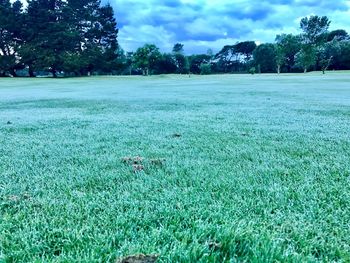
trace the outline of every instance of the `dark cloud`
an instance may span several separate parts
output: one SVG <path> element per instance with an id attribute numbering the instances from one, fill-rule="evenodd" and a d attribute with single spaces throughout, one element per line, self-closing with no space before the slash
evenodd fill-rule
<path id="1" fill-rule="evenodd" d="M 187 52 L 202 52 L 209 48 L 219 49 L 225 44 L 231 44 L 235 42 L 248 39 L 260 42 L 273 41 L 276 35 L 283 32 L 290 33 L 298 33 L 299 18 L 313 14 L 330 16 L 334 28 L 343 28 L 350 30 L 347 19 L 350 15 L 350 0 L 339 0 L 335 1 L 325 0 L 263 0 L 259 1 L 235 0 L 220 0 L 216 1 L 206 0 L 165 0 L 161 1 L 153 0 L 146 1 L 142 0 L 109 0 L 115 10 L 120 31 L 119 38 L 120 44 L 127 50 L 133 50 L 145 43 L 155 43 L 164 51 L 169 51 L 175 42 L 184 42 Z"/>

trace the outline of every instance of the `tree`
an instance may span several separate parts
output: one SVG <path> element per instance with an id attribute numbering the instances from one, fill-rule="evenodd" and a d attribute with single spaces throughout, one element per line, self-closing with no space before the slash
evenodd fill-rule
<path id="1" fill-rule="evenodd" d="M 341 58 L 341 46 L 339 41 L 335 38 L 331 41 L 326 43 L 321 47 L 319 48 L 318 53 L 321 69 L 324 75 L 327 69 L 330 68 L 336 69 L 339 62 Z"/>
<path id="2" fill-rule="evenodd" d="M 22 43 L 21 32 L 21 25 L 23 21 L 22 5 L 20 1 L 15 1 L 12 5 L 9 0 L 0 0 L 0 75 L 5 75 L 8 71 L 12 76 L 16 76 L 16 70 L 22 67 L 19 56 L 18 51 Z"/>
<path id="3" fill-rule="evenodd" d="M 337 65 L 339 69 L 348 70 L 350 69 L 350 41 L 342 41 L 340 42 L 339 43 L 341 52 L 339 56 L 339 60 L 337 61 Z"/>
<path id="4" fill-rule="evenodd" d="M 172 74 L 177 72 L 178 68 L 174 59 L 174 56 L 175 55 L 166 53 L 161 56 L 161 57 L 158 61 L 158 62 L 156 66 L 157 69 L 157 73 L 162 74 Z"/>
<path id="5" fill-rule="evenodd" d="M 117 36 L 118 32 L 117 25 L 112 7 L 109 4 L 102 6 L 99 0 L 29 0 L 27 9 L 24 15 L 24 22 L 22 26 L 22 31 L 23 43 L 19 50 L 21 61 L 28 66 L 30 76 L 34 76 L 34 70 L 41 70 L 50 71 L 54 77 L 57 77 L 57 73 L 63 71 L 68 75 L 73 72 L 76 75 L 82 75 L 89 74 L 93 71 L 108 72 L 115 71 L 118 64 L 118 48 Z"/>
<path id="6" fill-rule="evenodd" d="M 276 59 L 277 69 L 277 73 L 280 74 L 282 65 L 284 64 L 286 60 L 286 56 L 283 49 L 283 46 L 279 45 L 280 44 L 275 44 Z"/>
<path id="7" fill-rule="evenodd" d="M 172 51 L 174 53 L 179 53 L 183 54 L 184 50 L 184 45 L 180 43 L 176 43 L 173 48 Z"/>
<path id="8" fill-rule="evenodd" d="M 311 66 L 315 66 L 315 70 L 317 67 L 317 65 L 320 65 L 320 59 L 317 55 L 325 42 L 327 38 L 328 33 L 328 29 L 331 22 L 326 16 L 321 17 L 317 16 L 312 16 L 308 17 L 303 17 L 300 22 L 300 27 L 303 31 L 302 38 L 302 46 L 301 51 L 297 54 L 298 60 L 298 65 L 302 67 L 305 73 Z"/>
<path id="9" fill-rule="evenodd" d="M 150 70 L 156 69 L 155 68 L 157 61 L 158 63 L 161 58 L 161 54 L 158 47 L 157 47 L 153 44 L 145 44 L 142 48 L 138 48 L 133 57 L 135 66 L 141 69 L 143 73 L 143 75 L 149 75 Z"/>
<path id="10" fill-rule="evenodd" d="M 276 53 L 277 57 L 276 58 L 277 66 L 279 66 L 281 71 L 281 68 L 285 66 L 287 71 L 291 72 L 295 64 L 295 55 L 300 51 L 301 47 L 301 40 L 300 36 L 295 36 L 291 34 L 280 34 L 282 35 L 277 35 L 275 40 L 277 45 Z"/>
<path id="11" fill-rule="evenodd" d="M 184 74 L 188 73 L 189 69 L 189 65 L 187 57 L 183 54 L 184 50 L 184 45 L 180 43 L 176 43 L 178 44 L 175 44 L 172 51 L 173 53 L 173 59 L 175 63 L 177 70 L 176 68 L 176 73 L 180 74 Z"/>
<path id="12" fill-rule="evenodd" d="M 300 23 L 300 27 L 304 33 L 303 37 L 305 45 L 306 44 L 310 44 L 319 45 L 323 43 L 326 39 L 329 26 L 331 22 L 326 16 L 318 17 L 320 16 L 312 16 L 308 17 L 305 17 L 301 19 Z"/>
<path id="13" fill-rule="evenodd" d="M 193 55 L 188 57 L 190 72 L 194 74 L 200 74 L 201 72 L 201 65 L 204 64 L 209 64 L 211 60 L 211 58 L 209 55 L 205 54 L 201 54 L 197 55 Z"/>
<path id="14" fill-rule="evenodd" d="M 25 17 L 25 21 L 24 44 L 20 52 L 24 61 L 29 67 L 33 67 L 37 69 L 42 69 L 50 71 L 54 77 L 57 77 L 57 72 L 63 70 L 64 59 L 66 56 L 66 52 L 72 52 L 78 44 L 75 40 L 76 35 L 72 31 L 72 27 L 70 21 L 70 13 L 66 10 L 67 3 L 60 0 L 32 0 L 28 2 L 27 11 Z"/>
<path id="15" fill-rule="evenodd" d="M 238 58 L 238 52 L 236 51 L 236 47 L 233 45 L 226 45 L 215 55 L 214 59 L 216 60 L 217 67 L 219 72 L 223 72 L 226 73 L 232 71 L 235 64 L 237 64 Z"/>
<path id="16" fill-rule="evenodd" d="M 327 41 L 329 42 L 333 40 L 335 40 L 340 41 L 349 39 L 349 35 L 348 34 L 345 30 L 341 29 L 337 29 L 339 30 L 334 30 L 328 33 L 327 37 Z"/>
<path id="17" fill-rule="evenodd" d="M 119 49 L 117 40 L 118 30 L 116 21 L 114 17 L 114 13 L 113 8 L 108 4 L 102 7 L 99 0 L 69 0 L 68 3 L 69 9 L 72 14 L 72 23 L 74 26 L 74 31 L 78 33 L 77 50 L 82 58 L 82 67 L 80 71 L 83 73 L 87 72 L 89 74 L 94 71 L 110 72 L 114 70 L 118 62 L 118 54 Z"/>
<path id="18" fill-rule="evenodd" d="M 303 45 L 303 46 L 300 51 L 296 54 L 295 61 L 296 61 L 296 65 L 304 70 L 304 73 L 306 73 L 308 69 L 316 63 L 316 48 L 312 45 Z"/>
<path id="19" fill-rule="evenodd" d="M 236 45 L 235 43 L 235 51 L 240 54 L 244 56 L 244 60 L 247 62 L 248 61 L 252 58 L 253 52 L 256 48 L 257 46 L 255 42 L 253 41 L 246 41 L 242 42 L 238 42 Z"/>
<path id="20" fill-rule="evenodd" d="M 203 75 L 207 75 L 211 74 L 212 70 L 211 69 L 211 64 L 203 63 L 200 66 L 200 74 Z"/>
<path id="21" fill-rule="evenodd" d="M 254 61 L 257 66 L 260 70 L 260 73 L 271 72 L 275 72 L 277 67 L 276 58 L 276 52 L 275 47 L 273 44 L 267 43 L 269 44 L 262 44 L 260 45 L 255 49 L 253 53 Z"/>

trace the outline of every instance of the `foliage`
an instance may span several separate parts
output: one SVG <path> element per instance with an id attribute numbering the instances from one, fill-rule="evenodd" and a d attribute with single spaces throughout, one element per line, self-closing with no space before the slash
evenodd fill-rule
<path id="1" fill-rule="evenodd" d="M 312 45 L 306 44 L 302 46 L 301 50 L 297 53 L 295 59 L 296 63 L 296 67 L 297 66 L 303 69 L 305 74 L 310 68 L 310 67 L 314 66 L 316 62 L 316 47 L 315 47 Z"/>
<path id="2" fill-rule="evenodd" d="M 190 69 L 190 72 L 194 74 L 200 74 L 201 72 L 201 65 L 204 64 L 209 64 L 211 60 L 211 56 L 206 54 L 201 54 L 197 55 L 193 55 L 188 57 Z"/>
<path id="3" fill-rule="evenodd" d="M 295 65 L 295 55 L 300 51 L 301 43 L 301 37 L 299 36 L 295 36 L 291 34 L 280 34 L 282 35 L 277 35 L 275 40 L 276 42 L 276 60 L 277 64 L 281 67 L 281 71 L 284 67 L 287 72 L 292 72 Z"/>
<path id="4" fill-rule="evenodd" d="M 1 40 L 0 49 L 6 48 L 6 50 L 11 50 L 11 55 L 7 52 L 1 52 L 1 61 L 7 60 L 3 56 L 13 56 L 16 65 L 11 65 L 8 61 L 6 71 L 14 71 L 19 64 L 28 67 L 30 75 L 34 76 L 34 71 L 50 71 L 54 77 L 59 72 L 64 71 L 68 73 L 71 69 L 75 74 L 88 74 L 91 70 L 109 72 L 114 69 L 118 49 L 117 36 L 118 31 L 112 7 L 108 5 L 100 5 L 100 0 L 71 0 L 67 1 L 57 0 L 30 0 L 24 12 L 19 1 L 15 2 L 11 6 L 8 1 L 2 0 L 0 7 L 0 30 L 8 33 L 0 35 L 8 37 Z"/>
<path id="5" fill-rule="evenodd" d="M 254 58 L 255 65 L 257 65 L 259 69 L 259 73 L 272 72 L 276 72 L 277 67 L 276 58 L 276 50 L 274 45 L 269 43 L 267 44 L 262 44 L 260 45 L 255 49 L 253 54 Z"/>
<path id="6" fill-rule="evenodd" d="M 311 44 L 318 45 L 323 43 L 327 37 L 327 34 L 329 26 L 331 22 L 326 16 L 318 17 L 320 16 L 312 16 L 308 17 L 305 17 L 301 19 L 300 23 L 300 27 L 304 33 L 303 39 L 305 44 Z"/>
<path id="7" fill-rule="evenodd" d="M 200 66 L 200 74 L 203 75 L 207 75 L 211 74 L 212 70 L 211 69 L 211 64 L 202 63 Z"/>
<path id="8" fill-rule="evenodd" d="M 159 61 L 161 58 L 161 54 L 158 47 L 157 47 L 153 44 L 145 44 L 142 48 L 138 48 L 133 57 L 133 59 L 135 66 L 141 69 L 143 73 L 143 75 L 149 75 L 149 71 L 153 71 L 154 70 L 156 65 Z"/>

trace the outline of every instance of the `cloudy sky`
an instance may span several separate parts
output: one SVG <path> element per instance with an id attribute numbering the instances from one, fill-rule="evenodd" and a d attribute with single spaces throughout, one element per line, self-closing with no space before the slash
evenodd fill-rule
<path id="1" fill-rule="evenodd" d="M 119 37 L 119 42 L 125 50 L 131 51 L 146 43 L 153 43 L 160 47 L 162 51 L 170 51 L 175 43 L 180 42 L 184 44 L 186 53 L 204 53 L 210 48 L 215 52 L 225 45 L 234 43 L 238 41 L 251 40 L 259 42 L 272 42 L 278 33 L 298 33 L 299 22 L 302 17 L 313 14 L 326 15 L 332 20 L 331 29 L 343 28 L 350 32 L 350 0 L 162 0 L 108 0 L 114 8 L 120 30 Z"/>

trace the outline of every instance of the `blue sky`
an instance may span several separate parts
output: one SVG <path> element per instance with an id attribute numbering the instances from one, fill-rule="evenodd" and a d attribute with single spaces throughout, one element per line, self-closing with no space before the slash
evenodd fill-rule
<path id="1" fill-rule="evenodd" d="M 299 22 L 302 17 L 314 14 L 321 15 L 326 15 L 332 20 L 331 29 L 343 28 L 350 32 L 350 0 L 272 0 L 268 1 L 260 0 L 162 0 L 109 0 L 115 11 L 120 30 L 119 35 L 119 42 L 125 50 L 131 51 L 146 43 L 153 43 L 160 47 L 162 51 L 170 51 L 175 43 L 180 42 L 184 44 L 186 53 L 204 53 L 210 48 L 215 52 L 225 45 L 234 43 L 238 41 L 251 40 L 259 42 L 272 42 L 278 33 L 299 33 Z"/>

